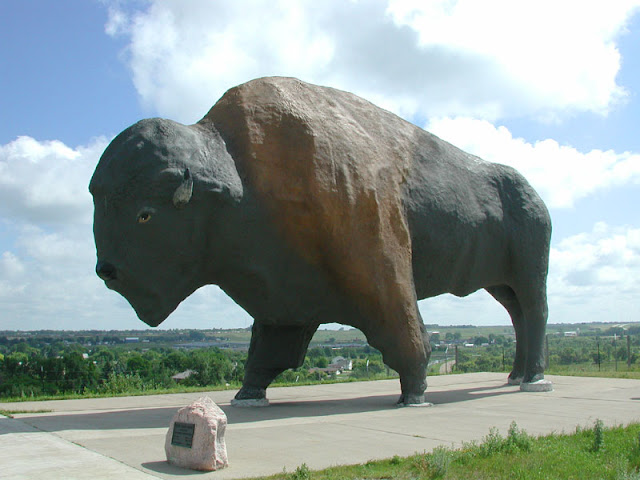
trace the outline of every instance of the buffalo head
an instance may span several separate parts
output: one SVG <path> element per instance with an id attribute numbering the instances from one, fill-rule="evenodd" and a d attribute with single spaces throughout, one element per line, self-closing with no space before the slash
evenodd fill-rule
<path id="1" fill-rule="evenodd" d="M 96 273 L 108 287 L 123 295 L 133 307 L 141 320 L 152 326 L 157 326 L 191 293 L 215 277 L 216 262 L 210 255 L 212 244 L 216 243 L 216 228 L 223 219 L 225 210 L 229 210 L 242 196 L 242 185 L 224 143 L 215 130 L 183 125 L 165 119 L 148 119 L 131 126 L 115 138 L 103 153 L 88 187 L 94 199 L 94 233 L 97 252 Z"/>

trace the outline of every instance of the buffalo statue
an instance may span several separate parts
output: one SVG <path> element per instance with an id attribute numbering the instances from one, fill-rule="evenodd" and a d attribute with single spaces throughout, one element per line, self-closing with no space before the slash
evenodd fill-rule
<path id="1" fill-rule="evenodd" d="M 189 295 L 204 284 L 216 284 L 253 317 L 252 334 L 242 389 L 235 396 L 235 404 L 266 404 L 266 388 L 281 371 L 301 366 L 310 340 L 320 324 L 337 322 L 362 330 L 370 344 L 382 352 L 385 363 L 399 373 L 402 392 L 399 405 L 425 403 L 426 370 L 432 349 L 416 301 L 446 293 L 464 296 L 483 288 L 508 310 L 515 329 L 517 343 L 514 364 L 508 380 L 524 389 L 545 389 L 543 343 L 547 317 L 546 283 L 551 226 L 547 208 L 528 182 L 513 168 L 483 161 L 353 94 L 288 78 L 260 78 L 228 90 L 199 123 L 189 126 L 158 118 L 142 120 L 120 133 L 104 151 L 89 185 L 94 199 L 94 232 L 97 251 L 97 273 L 107 286 L 125 297 L 145 324 L 157 326 Z"/>

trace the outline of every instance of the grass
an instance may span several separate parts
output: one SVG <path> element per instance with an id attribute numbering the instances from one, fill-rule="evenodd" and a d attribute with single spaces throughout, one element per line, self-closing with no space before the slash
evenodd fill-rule
<path id="1" fill-rule="evenodd" d="M 15 418 L 13 416 L 17 414 L 23 414 L 44 413 L 48 413 L 54 411 L 52 410 L 44 410 L 46 409 L 38 410 L 6 410 L 0 409 L 0 415 L 11 418 Z"/>
<path id="2" fill-rule="evenodd" d="M 631 424 L 625 427 L 604 428 L 599 420 L 590 428 L 578 428 L 574 434 L 557 434 L 534 438 L 512 424 L 506 437 L 502 437 L 495 428 L 480 442 L 465 444 L 459 450 L 439 447 L 432 452 L 403 458 L 396 456 L 387 460 L 371 461 L 361 465 L 334 467 L 319 471 L 311 471 L 304 463 L 292 473 L 284 473 L 268 477 L 260 477 L 261 480 L 334 480 L 395 479 L 402 480 L 425 479 L 464 480 L 472 478 L 478 480 L 522 479 L 533 480 L 561 479 L 592 480 L 640 480 L 640 424 Z"/>
<path id="3" fill-rule="evenodd" d="M 181 386 L 170 388 L 164 388 L 141 390 L 135 390 L 118 393 L 109 393 L 105 392 L 101 393 L 70 393 L 55 395 L 46 395 L 30 397 L 31 396 L 7 397 L 0 398 L 0 403 L 17 403 L 31 401 L 68 400 L 76 399 L 120 397 L 131 396 L 141 396 L 166 394 L 204 392 L 239 389 L 241 385 L 237 384 L 228 386 L 223 385 L 200 387 Z"/>
<path id="4" fill-rule="evenodd" d="M 545 370 L 545 374 L 554 375 L 573 376 L 592 377 L 611 378 L 634 379 L 640 379 L 640 370 L 635 364 L 632 370 L 628 369 L 626 364 L 618 366 L 618 370 L 615 372 L 613 364 L 604 365 L 599 372 L 597 365 L 587 364 L 581 365 L 553 366 Z"/>
<path id="5" fill-rule="evenodd" d="M 129 396 L 141 396 L 167 394 L 205 392 L 231 390 L 237 390 L 241 388 L 241 383 L 232 383 L 228 385 L 212 385 L 203 387 L 191 386 L 178 386 L 170 388 L 163 388 L 139 390 L 133 390 L 116 393 L 105 392 L 68 393 L 64 394 L 35 396 L 0 397 L 0 403 L 16 403 L 30 401 L 66 400 L 77 399 L 122 397 Z M 336 379 L 324 379 L 320 381 L 314 380 L 306 380 L 295 383 L 277 382 L 272 383 L 269 388 L 312 385 L 342 383 L 390 379 L 397 379 L 397 376 L 388 376 L 381 374 L 369 378 L 365 377 L 360 378 L 352 377 L 348 377 Z"/>

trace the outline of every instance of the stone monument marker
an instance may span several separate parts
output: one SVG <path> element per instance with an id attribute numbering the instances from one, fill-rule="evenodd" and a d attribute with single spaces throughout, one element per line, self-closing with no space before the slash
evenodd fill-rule
<path id="1" fill-rule="evenodd" d="M 546 292 L 551 222 L 547 207 L 529 183 L 513 168 L 483 161 L 353 94 L 288 78 L 274 77 L 254 80 L 229 90 L 198 123 L 189 126 L 158 118 L 140 121 L 117 136 L 103 153 L 89 186 L 95 206 L 94 230 L 97 252 L 96 272 L 108 287 L 125 296 L 143 322 L 156 327 L 190 294 L 205 284 L 217 284 L 255 319 L 242 388 L 236 396 L 236 404 L 265 405 L 267 387 L 280 372 L 302 365 L 310 340 L 320 324 L 335 322 L 361 329 L 371 345 L 381 351 L 385 363 L 400 374 L 400 405 L 425 403 L 426 369 L 432 348 L 416 301 L 449 292 L 462 297 L 483 288 L 506 308 L 513 322 L 517 343 L 515 359 L 508 380 L 524 389 L 550 390 L 551 384 L 544 381 L 544 338 L 548 312 Z"/>
<path id="2" fill-rule="evenodd" d="M 168 462 L 177 466 L 194 470 L 213 471 L 228 467 L 226 445 L 224 436 L 227 424 L 227 418 L 224 412 L 208 397 L 202 397 L 188 406 L 181 408 L 174 416 L 170 424 L 165 441 L 165 450 Z"/>

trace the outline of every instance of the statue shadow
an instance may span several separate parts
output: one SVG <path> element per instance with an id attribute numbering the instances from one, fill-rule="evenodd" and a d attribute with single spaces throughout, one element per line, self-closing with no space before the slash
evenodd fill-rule
<path id="1" fill-rule="evenodd" d="M 151 471 L 163 474 L 170 475 L 188 476 L 193 475 L 200 475 L 212 473 L 212 472 L 192 470 L 175 466 L 171 464 L 166 461 L 155 461 L 151 462 L 145 462 L 140 464 L 142 467 Z"/>
<path id="2" fill-rule="evenodd" d="M 319 417 L 380 411 L 398 411 L 396 404 L 399 395 L 379 395 L 341 399 L 328 399 L 273 401 L 269 407 L 259 408 L 240 408 L 225 404 L 219 405 L 227 416 L 229 425 L 257 422 L 264 422 L 295 418 Z M 52 432 L 71 430 L 100 430 L 160 428 L 167 428 L 178 407 L 158 407 L 104 411 L 93 413 L 45 414 L 21 415 L 16 419 L 41 431 Z M 463 402 L 484 398 L 518 393 L 519 389 L 515 386 L 502 385 L 490 387 L 476 387 L 444 391 L 427 391 L 427 401 L 433 403 L 435 409 L 440 405 Z M 431 408 L 417 409 L 428 413 Z M 0 434 L 9 433 L 0 429 Z"/>

